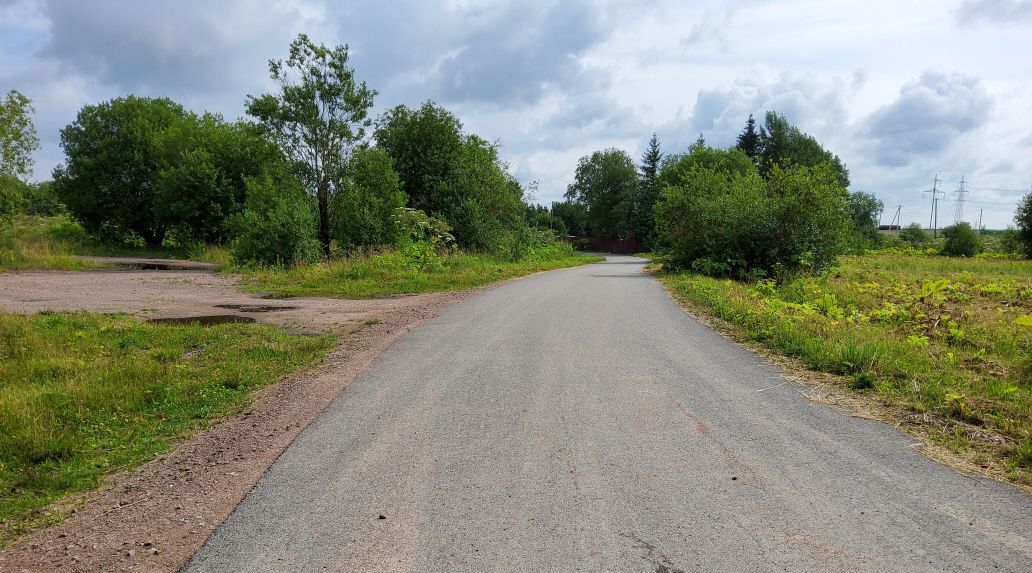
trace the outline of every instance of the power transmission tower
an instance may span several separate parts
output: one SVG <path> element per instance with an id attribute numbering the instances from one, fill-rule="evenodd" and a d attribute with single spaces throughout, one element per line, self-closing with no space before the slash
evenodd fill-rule
<path id="1" fill-rule="evenodd" d="M 965 176 L 962 176 L 957 188 L 954 192 L 956 196 L 955 207 L 955 223 L 958 224 L 964 221 L 964 206 L 968 192 L 966 186 Z"/>
<path id="2" fill-rule="evenodd" d="M 980 211 L 978 221 L 978 226 L 979 234 L 983 234 L 982 221 L 982 216 L 984 211 L 984 207 L 983 209 L 980 209 Z"/>
<path id="3" fill-rule="evenodd" d="M 932 203 L 929 227 L 933 232 L 933 239 L 937 239 L 937 209 L 938 199 L 945 193 L 938 188 L 941 182 L 936 173 L 933 184 L 933 188 L 924 192 L 927 193 L 931 193 Z"/>

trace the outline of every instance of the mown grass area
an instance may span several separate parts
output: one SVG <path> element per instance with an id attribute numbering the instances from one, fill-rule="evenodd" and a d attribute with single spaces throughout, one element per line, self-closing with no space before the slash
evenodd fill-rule
<path id="1" fill-rule="evenodd" d="M 658 273 L 662 282 L 685 304 L 729 322 L 745 336 L 786 355 L 798 358 L 810 369 L 847 376 L 852 390 L 876 393 L 890 403 L 945 421 L 930 436 L 955 450 L 1004 464 L 1010 479 L 1032 486 L 1032 262 L 998 258 L 962 258 L 896 253 L 875 253 L 841 258 L 839 268 L 824 278 L 806 278 L 780 285 L 769 282 L 746 284 L 688 273 Z M 978 439 L 976 430 L 987 430 L 1003 438 L 1003 443 Z"/>
<path id="2" fill-rule="evenodd" d="M 251 392 L 289 373 L 319 360 L 332 346 L 332 338 L 294 335 L 273 327 L 253 324 L 200 325 L 150 325 L 127 316 L 78 313 L 42 313 L 31 317 L 0 313 L 0 525 L 0 545 L 27 528 L 60 518 L 46 506 L 68 494 L 95 487 L 103 475 L 140 464 L 214 418 L 236 411 L 246 403 Z"/>
<path id="3" fill-rule="evenodd" d="M 320 296 L 343 298 L 372 298 L 391 295 L 460 290 L 538 272 L 602 261 L 603 257 L 575 254 L 568 245 L 557 244 L 534 249 L 529 255 L 518 261 L 508 261 L 493 255 L 460 253 L 441 258 L 439 265 L 420 267 L 412 264 L 401 252 L 394 250 L 373 254 L 359 255 L 286 269 L 264 268 L 240 268 L 232 270 L 244 274 L 243 290 L 268 293 L 275 297 Z"/>

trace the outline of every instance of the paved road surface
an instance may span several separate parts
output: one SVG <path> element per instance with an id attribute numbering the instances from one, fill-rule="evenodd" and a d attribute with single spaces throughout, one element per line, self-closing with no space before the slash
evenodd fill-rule
<path id="1" fill-rule="evenodd" d="M 961 475 L 918 454 L 907 437 L 883 424 L 850 417 L 805 399 L 774 367 L 717 335 L 678 309 L 655 280 L 643 273 L 640 259 L 611 256 L 606 263 L 549 273 L 511 283 L 457 305 L 396 343 L 301 435 L 188 566 L 186 571 L 606 571 L 1032 571 L 1032 497 L 1012 487 Z"/>

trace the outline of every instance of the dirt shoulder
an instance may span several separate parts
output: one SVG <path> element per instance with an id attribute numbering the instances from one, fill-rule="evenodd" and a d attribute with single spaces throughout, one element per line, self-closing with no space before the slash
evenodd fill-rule
<path id="1" fill-rule="evenodd" d="M 86 571 L 176 571 L 197 551 L 293 439 L 360 373 L 397 338 L 433 317 L 450 304 L 493 287 L 380 300 L 293 299 L 270 301 L 235 292 L 233 277 L 193 271 L 94 271 L 86 272 L 25 272 L 0 274 L 0 309 L 25 313 L 48 309 L 102 312 L 125 311 L 145 318 L 191 316 L 206 312 L 234 313 L 306 332 L 335 332 L 341 334 L 341 343 L 318 368 L 293 375 L 258 392 L 249 408 L 187 439 L 168 454 L 134 470 L 110 477 L 101 489 L 72 498 L 54 509 L 67 515 L 62 523 L 33 533 L 0 550 L 0 570 L 16 572 Z M 215 306 L 232 304 L 290 306 L 295 308 L 260 312 Z"/>

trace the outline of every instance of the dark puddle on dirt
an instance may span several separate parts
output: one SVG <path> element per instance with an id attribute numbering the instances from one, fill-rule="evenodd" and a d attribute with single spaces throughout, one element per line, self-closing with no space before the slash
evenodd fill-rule
<path id="1" fill-rule="evenodd" d="M 219 315 L 207 315 L 187 317 L 178 317 L 156 318 L 148 319 L 146 322 L 153 324 L 174 325 L 186 325 L 199 324 L 205 326 L 222 324 L 245 323 L 254 323 L 255 319 L 252 317 L 241 316 L 233 314 L 221 314 Z"/>
<path id="2" fill-rule="evenodd" d="M 299 307 L 294 306 L 280 305 L 262 305 L 240 304 L 219 304 L 214 306 L 221 308 L 235 310 L 245 313 L 261 313 L 279 311 L 295 310 Z"/>
<path id="3" fill-rule="evenodd" d="M 200 270 L 210 270 L 210 268 L 205 266 L 196 266 L 187 264 L 171 263 L 145 262 L 135 263 L 116 262 L 118 263 L 111 263 L 114 268 L 125 270 L 154 270 L 177 271 Z"/>

